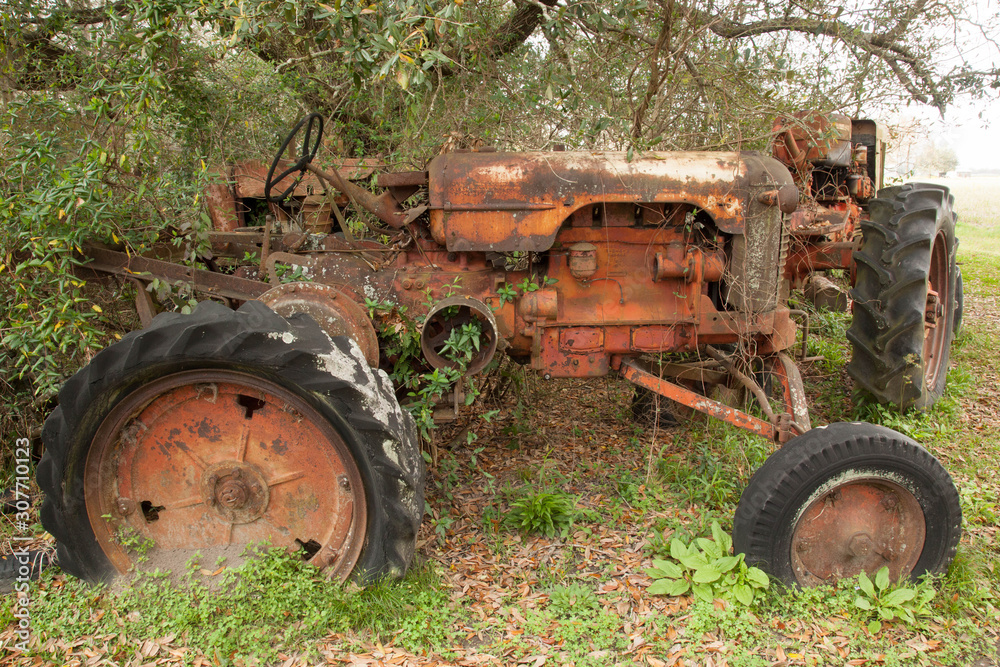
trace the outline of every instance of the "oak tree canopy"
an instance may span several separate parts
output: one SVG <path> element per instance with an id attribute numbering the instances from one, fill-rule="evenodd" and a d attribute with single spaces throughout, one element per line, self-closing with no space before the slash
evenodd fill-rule
<path id="1" fill-rule="evenodd" d="M 0 17 L 0 301 L 11 306 L 0 312 L 0 389 L 49 396 L 66 373 L 111 339 L 89 287 L 74 275 L 80 244 L 91 238 L 140 252 L 154 241 L 172 238 L 187 261 L 196 262 L 207 224 L 201 198 L 206 183 L 219 180 L 219 165 L 239 160 L 267 160 L 296 119 L 313 110 L 329 116 L 326 154 L 379 155 L 397 167 L 418 166 L 443 146 L 494 145 L 501 149 L 604 148 L 633 151 L 685 149 L 767 149 L 772 118 L 777 114 L 807 108 L 877 116 L 905 104 L 925 105 L 943 112 L 963 97 L 997 97 L 1000 87 L 996 13 L 979 15 L 972 0 L 853 0 L 841 5 L 805 0 L 8 0 Z"/>

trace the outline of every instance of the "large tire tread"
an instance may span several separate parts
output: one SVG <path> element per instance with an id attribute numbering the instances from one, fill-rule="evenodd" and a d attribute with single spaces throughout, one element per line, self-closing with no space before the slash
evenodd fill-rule
<path id="1" fill-rule="evenodd" d="M 869 207 L 870 219 L 861 223 L 864 239 L 862 247 L 854 253 L 857 277 L 850 296 L 854 302 L 854 318 L 846 336 L 855 350 L 847 370 L 862 395 L 903 410 L 911 408 L 927 409 L 940 398 L 944 390 L 950 335 L 939 363 L 944 369 L 934 387 L 926 387 L 924 381 L 924 314 L 933 241 L 942 230 L 948 243 L 950 294 L 955 294 L 955 251 L 953 198 L 944 186 L 917 183 L 883 189 Z M 955 310 L 948 304 L 942 325 L 951 330 Z"/>

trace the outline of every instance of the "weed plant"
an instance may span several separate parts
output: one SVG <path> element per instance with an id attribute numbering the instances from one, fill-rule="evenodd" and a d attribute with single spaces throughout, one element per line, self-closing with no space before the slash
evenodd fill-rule
<path id="1" fill-rule="evenodd" d="M 541 534 L 550 537 L 566 534 L 579 514 L 576 508 L 577 497 L 562 492 L 554 491 L 527 491 L 523 496 L 511 503 L 510 509 L 504 520 L 507 525 L 527 533 Z"/>
<path id="2" fill-rule="evenodd" d="M 686 503 L 720 509 L 733 507 L 753 472 L 765 461 L 771 450 L 766 441 L 720 421 L 708 421 L 697 431 L 692 433 L 693 442 L 684 447 L 682 437 L 675 438 L 674 446 L 657 461 L 656 467 L 660 480 Z"/>

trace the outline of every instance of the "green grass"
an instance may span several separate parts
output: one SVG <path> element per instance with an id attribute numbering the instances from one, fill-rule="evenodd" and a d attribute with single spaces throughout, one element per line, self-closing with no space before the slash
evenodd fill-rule
<path id="1" fill-rule="evenodd" d="M 60 652 L 45 650 L 46 640 L 99 636 L 109 642 L 104 650 L 112 660 L 127 662 L 137 642 L 169 637 L 220 665 L 272 664 L 282 651 L 298 653 L 329 633 L 361 633 L 418 652 L 429 649 L 444 652 L 453 644 L 455 623 L 464 617 L 461 605 L 453 603 L 430 566 L 414 567 L 403 582 L 386 582 L 355 591 L 329 580 L 298 557 L 277 548 L 258 558 L 249 558 L 241 567 L 224 570 L 209 588 L 195 573 L 202 567 L 216 567 L 193 562 L 179 583 L 163 573 L 142 574 L 118 593 L 71 578 L 59 583 L 50 572 L 32 587 L 31 626 L 41 645 L 30 653 L 44 661 L 59 662 Z M 11 622 L 11 597 L 6 597 L 0 610 L 0 624 Z"/>

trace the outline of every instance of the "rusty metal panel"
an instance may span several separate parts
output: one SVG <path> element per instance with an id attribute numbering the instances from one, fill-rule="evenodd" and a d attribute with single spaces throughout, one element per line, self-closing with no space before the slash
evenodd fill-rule
<path id="1" fill-rule="evenodd" d="M 845 167 L 850 165 L 851 151 L 852 121 L 848 116 L 836 113 L 824 114 L 807 111 L 795 112 L 791 118 L 779 118 L 775 120 L 774 131 L 777 136 L 775 151 L 776 156 L 783 161 L 801 165 L 808 163 L 826 166 L 838 166 Z"/>
<path id="2" fill-rule="evenodd" d="M 604 344 L 604 329 L 597 327 L 569 327 L 560 330 L 559 345 L 561 350 L 568 352 L 589 352 L 601 350 Z"/>
<path id="3" fill-rule="evenodd" d="M 561 334 L 560 328 L 554 327 L 540 328 L 537 334 L 538 346 L 537 357 L 532 358 L 533 366 L 541 370 L 548 377 L 597 377 L 606 375 L 609 371 L 610 365 L 609 355 L 603 350 L 591 352 L 567 352 L 562 349 L 560 344 Z"/>
<path id="4" fill-rule="evenodd" d="M 742 233 L 744 218 L 752 200 L 763 190 L 774 191 L 773 203 L 786 212 L 793 211 L 799 197 L 786 168 L 775 159 L 748 153 L 646 153 L 629 161 L 624 153 L 601 152 L 589 153 L 472 153 L 439 155 L 428 164 L 431 232 L 435 240 L 450 250 L 543 251 L 550 248 L 562 223 L 576 211 L 599 204 L 681 202 L 696 206 L 711 215 L 720 229 L 728 233 Z"/>
<path id="5" fill-rule="evenodd" d="M 804 244 L 797 246 L 789 256 L 785 269 L 785 276 L 789 278 L 807 275 L 812 272 L 830 269 L 842 269 L 850 267 L 855 246 L 854 242 L 840 242 L 838 243 L 826 243 Z"/>
<path id="6" fill-rule="evenodd" d="M 224 232 L 233 232 L 241 225 L 237 212 L 235 200 L 228 184 L 217 183 L 207 186 L 205 191 L 206 199 L 206 205 L 213 229 Z"/>
<path id="7" fill-rule="evenodd" d="M 676 278 L 656 281 L 656 255 L 667 253 L 676 246 L 684 256 L 683 230 L 668 226 L 645 228 L 621 227 L 596 228 L 590 227 L 566 227 L 558 234 L 556 244 L 550 252 L 547 276 L 554 281 L 559 294 L 559 321 L 563 324 L 587 325 L 596 322 L 622 324 L 652 324 L 695 321 L 702 305 L 700 283 L 686 282 L 683 269 L 679 269 Z M 572 264 L 574 249 L 583 244 L 592 246 L 593 273 L 585 277 L 575 276 Z"/>
<path id="8" fill-rule="evenodd" d="M 654 326 L 638 327 L 632 330 L 631 348 L 636 351 L 643 352 L 672 352 L 688 348 L 692 335 L 690 330 L 682 325 Z"/>

